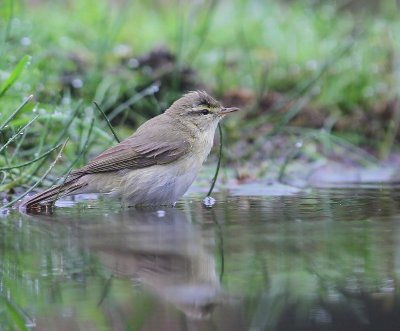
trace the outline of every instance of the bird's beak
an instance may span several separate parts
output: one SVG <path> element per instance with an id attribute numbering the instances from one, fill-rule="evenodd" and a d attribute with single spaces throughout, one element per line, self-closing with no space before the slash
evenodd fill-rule
<path id="1" fill-rule="evenodd" d="M 218 114 L 219 116 L 223 116 L 229 113 L 235 112 L 241 109 L 234 107 L 230 107 L 232 108 L 222 108 L 220 112 Z"/>

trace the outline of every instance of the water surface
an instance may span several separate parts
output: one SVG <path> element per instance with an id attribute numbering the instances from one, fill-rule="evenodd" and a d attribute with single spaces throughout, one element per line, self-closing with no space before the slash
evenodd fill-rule
<path id="1" fill-rule="evenodd" d="M 217 201 L 213 208 L 203 208 L 200 196 L 192 195 L 180 201 L 176 207 L 153 210 L 122 209 L 114 202 L 104 200 L 79 202 L 56 210 L 52 215 L 23 215 L 17 212 L 4 213 L 0 219 L 0 330 L 237 330 L 400 330 L 400 187 L 375 185 L 363 187 L 316 189 L 284 196 L 232 196 L 221 194 L 215 197 Z"/>

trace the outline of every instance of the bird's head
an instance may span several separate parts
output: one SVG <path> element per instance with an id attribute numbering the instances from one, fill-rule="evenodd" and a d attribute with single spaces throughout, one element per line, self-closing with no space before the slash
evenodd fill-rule
<path id="1" fill-rule="evenodd" d="M 176 101 L 167 109 L 165 113 L 172 117 L 179 118 L 180 121 L 193 124 L 202 131 L 207 131 L 213 128 L 214 129 L 220 120 L 226 115 L 240 109 L 238 108 L 225 108 L 217 101 L 205 92 L 201 91 L 194 91 L 186 94 Z"/>

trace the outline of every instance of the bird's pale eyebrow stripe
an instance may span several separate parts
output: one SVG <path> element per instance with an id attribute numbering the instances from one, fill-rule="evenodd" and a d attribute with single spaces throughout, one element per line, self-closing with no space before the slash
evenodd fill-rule
<path id="1" fill-rule="evenodd" d="M 201 101 L 199 104 L 199 106 L 205 106 L 209 108 L 211 108 L 211 106 L 209 102 L 207 101 Z"/>
<path id="2" fill-rule="evenodd" d="M 193 107 L 193 108 L 195 111 L 198 110 L 203 110 L 205 108 L 209 109 L 214 108 L 208 104 L 201 103 L 199 104 L 195 104 Z"/>

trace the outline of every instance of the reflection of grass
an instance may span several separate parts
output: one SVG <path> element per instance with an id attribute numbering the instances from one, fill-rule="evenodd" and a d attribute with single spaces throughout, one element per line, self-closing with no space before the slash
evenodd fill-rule
<path id="1" fill-rule="evenodd" d="M 297 125 L 307 126 L 311 123 L 301 115 L 305 112 L 322 117 L 322 126 L 333 132 L 379 148 L 382 158 L 389 153 L 396 141 L 399 122 L 396 99 L 397 64 L 398 40 L 391 36 L 398 35 L 399 27 L 393 11 L 388 15 L 380 14 L 375 17 L 340 11 L 330 4 L 321 4 L 313 7 L 302 1 L 284 5 L 277 2 L 250 1 L 241 0 L 220 2 L 211 0 L 201 4 L 182 3 L 178 6 L 162 1 L 123 2 L 121 6 L 111 6 L 105 1 L 70 1 L 66 4 L 50 1 L 28 8 L 19 1 L 5 0 L 0 5 L 0 55 L 0 103 L 0 140 L 3 146 L 0 156 L 1 179 L 0 191 L 8 190 L 24 183 L 29 186 L 42 177 L 55 155 L 55 148 L 69 136 L 70 142 L 65 148 L 63 161 L 54 170 L 60 176 L 72 163 L 83 164 L 87 154 L 97 153 L 112 144 L 112 137 L 103 131 L 108 125 L 94 108 L 92 101 L 96 101 L 118 129 L 120 137 L 128 135 L 127 126 L 136 126 L 148 118 L 157 114 L 186 89 L 204 84 L 221 97 L 231 92 L 251 91 L 252 98 L 246 112 L 242 112 L 246 125 L 234 118 L 226 129 L 229 139 L 238 139 L 252 134 L 263 135 L 262 124 L 275 125 L 273 134 L 288 133 L 285 127 L 295 120 Z M 138 56 L 164 44 L 174 58 L 159 66 L 138 66 Z M 269 92 L 283 95 L 282 99 L 270 107 L 263 105 Z M 46 185 L 54 182 L 56 177 L 46 177 Z M 92 130 L 89 118 L 95 120 Z M 34 99 L 25 99 L 33 93 Z"/>
<path id="2" fill-rule="evenodd" d="M 237 223 L 243 216 L 232 216 L 231 207 L 222 207 L 224 211 L 218 210 L 221 219 L 230 220 L 223 228 L 225 247 L 225 270 L 224 287 L 247 298 L 242 303 L 254 329 L 290 330 L 320 330 L 323 326 L 329 329 L 353 329 L 365 325 L 379 325 L 382 318 L 387 317 L 387 325 L 394 325 L 398 319 L 398 311 L 400 307 L 395 287 L 398 280 L 398 272 L 394 266 L 395 258 L 392 253 L 397 249 L 396 238 L 396 225 L 384 218 L 371 219 L 371 212 L 377 211 L 378 206 L 385 206 L 378 212 L 381 216 L 398 214 L 398 204 L 393 196 L 386 190 L 381 194 L 374 190 L 369 191 L 355 190 L 349 193 L 322 190 L 314 195 L 305 195 L 301 198 L 266 198 L 254 201 L 246 214 L 246 222 L 240 227 Z"/>
<path id="3" fill-rule="evenodd" d="M 383 287 L 385 283 L 391 281 L 392 274 L 385 273 L 386 261 L 382 259 L 382 251 L 372 251 L 375 247 L 372 237 L 366 240 L 359 240 L 361 245 L 367 244 L 368 248 L 363 249 L 364 246 L 349 246 L 347 240 L 356 240 L 355 234 L 335 239 L 335 232 L 323 239 L 319 250 L 313 250 L 309 254 L 302 249 L 303 258 L 292 252 L 280 252 L 277 259 L 277 252 L 265 253 L 271 279 L 267 288 L 259 297 L 257 305 L 251 314 L 252 324 L 256 329 L 262 329 L 285 330 L 286 320 L 291 320 L 295 331 L 305 328 L 309 330 L 318 330 L 321 325 L 329 325 L 334 328 L 340 325 L 348 327 L 366 324 L 374 324 L 384 315 L 390 316 L 390 324 L 396 318 L 397 304 L 392 305 L 387 312 L 383 300 L 391 302 L 394 298 L 394 293 L 384 293 Z M 309 245 L 315 244 L 314 237 L 309 239 Z M 293 242 L 286 246 L 297 246 Z"/>
<path id="4" fill-rule="evenodd" d="M 222 276 L 220 287 L 226 296 L 214 312 L 211 320 L 220 325 L 232 325 L 226 317 L 229 310 L 244 325 L 260 329 L 289 329 L 318 330 L 320 325 L 335 326 L 345 318 L 351 318 L 346 325 L 356 326 L 366 320 L 376 324 L 385 315 L 388 322 L 398 320 L 399 303 L 396 285 L 399 276 L 396 264 L 397 236 L 396 219 L 390 220 L 384 216 L 398 214 L 400 208 L 395 190 L 323 190 L 301 196 L 246 199 L 242 197 L 232 198 L 209 209 L 203 208 L 200 202 L 192 199 L 174 209 L 166 209 L 167 213 L 181 212 L 182 218 L 158 218 L 153 211 L 122 210 L 113 203 L 94 202 L 90 208 L 83 206 L 60 211 L 50 216 L 42 215 L 26 218 L 15 212 L 6 218 L 0 218 L 0 273 L 1 283 L 0 294 L 6 296 L 10 305 L 0 311 L 0 325 L 17 325 L 32 320 L 54 326 L 46 329 L 59 329 L 66 312 L 77 325 L 87 325 L 88 320 L 96 330 L 108 330 L 113 320 L 134 330 L 152 321 L 169 321 L 176 316 L 176 310 L 169 304 L 160 309 L 160 300 L 131 279 L 146 281 L 146 277 L 137 277 L 136 273 L 117 274 L 101 304 L 107 282 L 113 270 L 144 272 L 144 275 L 160 275 L 154 285 L 182 280 L 180 272 L 195 283 L 204 284 L 206 274 L 215 280 L 219 272 Z M 375 220 L 371 215 L 375 210 L 378 216 Z M 163 274 L 169 281 L 161 282 Z"/>
<path id="5" fill-rule="evenodd" d="M 104 284 L 108 276 L 99 265 L 97 260 L 75 244 L 69 247 L 63 244 L 59 247 L 60 239 L 52 235 L 54 230 L 51 225 L 48 229 L 45 224 L 33 225 L 25 221 L 21 227 L 15 225 L 20 219 L 16 213 L 8 219 L 1 222 L 1 241 L 0 276 L 1 280 L 0 299 L 0 322 L 3 329 L 12 330 L 30 330 L 46 321 L 50 325 L 60 323 L 57 319 L 56 313 L 61 305 L 68 311 L 85 321 L 90 320 L 92 326 L 97 330 L 103 330 L 105 325 L 102 311 L 96 307 L 96 301 L 99 297 Z M 82 301 L 82 296 L 88 292 L 93 294 L 88 300 L 91 304 Z M 123 288 L 129 288 L 131 284 L 127 281 Z M 58 325 L 48 329 L 60 329 Z M 71 240 L 76 240 L 72 235 Z M 59 234 L 64 238 L 65 234 Z M 76 309 L 78 303 L 80 308 Z"/>

